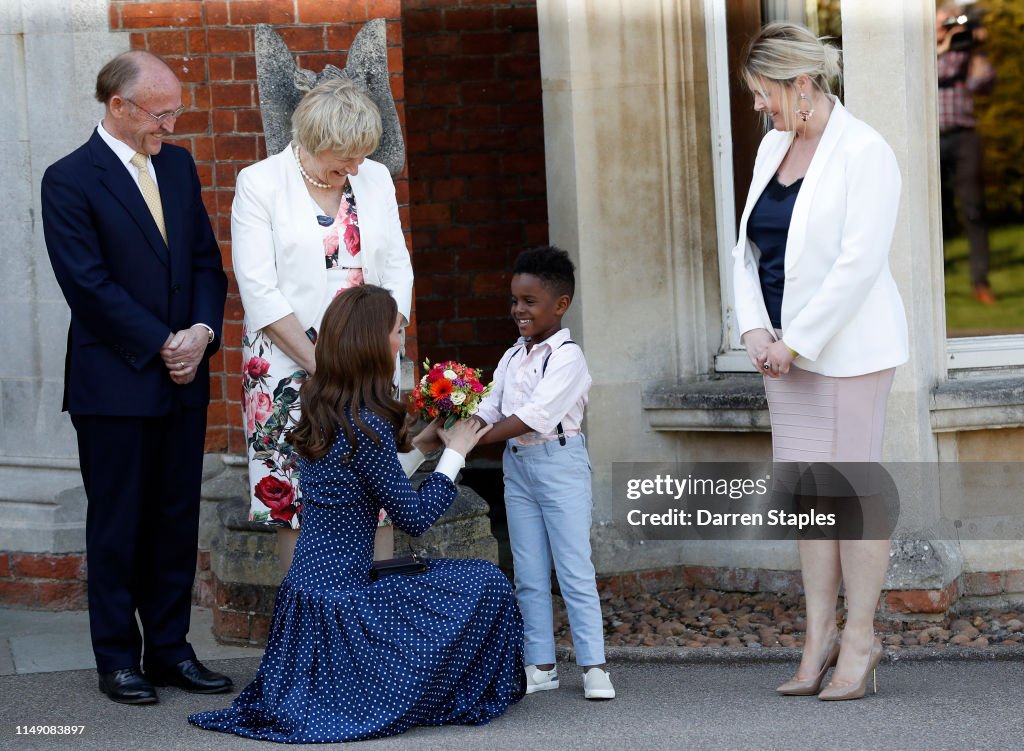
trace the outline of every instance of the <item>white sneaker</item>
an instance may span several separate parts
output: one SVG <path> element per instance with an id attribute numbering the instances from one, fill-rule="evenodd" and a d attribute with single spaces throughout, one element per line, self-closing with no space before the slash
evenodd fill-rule
<path id="1" fill-rule="evenodd" d="M 586 699 L 596 700 L 601 699 L 606 700 L 615 698 L 615 690 L 612 684 L 609 673 L 599 668 L 591 668 L 584 674 L 584 694 Z"/>
<path id="2" fill-rule="evenodd" d="M 557 671 L 557 667 L 549 671 L 540 670 L 534 665 L 528 665 L 525 667 L 526 679 L 526 694 L 531 694 L 540 691 L 556 689 L 559 687 L 559 683 Z"/>

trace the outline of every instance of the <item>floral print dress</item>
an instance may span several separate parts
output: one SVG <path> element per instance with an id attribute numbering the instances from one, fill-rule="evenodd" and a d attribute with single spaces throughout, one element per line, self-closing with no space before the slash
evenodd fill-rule
<path id="1" fill-rule="evenodd" d="M 304 369 L 278 348 L 262 330 L 251 331 L 246 322 L 243 326 L 242 354 L 243 358 L 242 399 L 245 420 L 251 501 L 250 520 L 283 527 L 300 528 L 302 503 L 299 479 L 298 457 L 287 439 L 286 433 L 293 428 L 300 416 L 299 392 L 307 374 Z M 305 333 L 315 343 L 323 315 L 333 298 L 342 291 L 363 283 L 359 226 L 354 195 L 346 182 L 337 216 L 329 217 L 310 210 L 310 221 L 316 221 L 324 228 L 323 250 L 327 272 L 327 283 L 323 300 L 315 322 Z M 380 519 L 381 526 L 388 523 L 383 513 Z"/>

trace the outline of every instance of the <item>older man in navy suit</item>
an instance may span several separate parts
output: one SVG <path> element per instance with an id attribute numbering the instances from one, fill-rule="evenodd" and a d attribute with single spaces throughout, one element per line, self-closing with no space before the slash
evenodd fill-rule
<path id="1" fill-rule="evenodd" d="M 197 547 L 200 484 L 209 392 L 209 357 L 218 349 L 226 289 L 220 253 L 204 206 L 194 161 L 185 149 L 165 143 L 183 109 L 180 83 L 171 69 L 153 54 L 132 50 L 110 61 L 98 74 L 96 96 L 105 106 L 105 115 L 88 142 L 47 169 L 42 182 L 42 219 L 50 261 L 71 311 L 63 401 L 77 432 L 81 469 L 88 499 L 87 526 L 88 587 L 91 634 L 101 690 L 116 702 L 142 704 L 157 702 L 154 685 L 173 685 L 193 692 L 212 693 L 230 690 L 231 680 L 201 665 L 187 639 Z"/>

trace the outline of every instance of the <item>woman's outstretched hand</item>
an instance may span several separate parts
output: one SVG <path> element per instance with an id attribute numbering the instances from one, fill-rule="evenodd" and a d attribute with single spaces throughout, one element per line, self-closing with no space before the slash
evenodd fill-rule
<path id="1" fill-rule="evenodd" d="M 441 448 L 443 444 L 441 437 L 439 433 L 441 426 L 441 418 L 435 418 L 422 430 L 412 439 L 413 446 L 424 454 L 429 454 Z"/>
<path id="2" fill-rule="evenodd" d="M 451 428 L 446 430 L 442 429 L 437 432 L 447 448 L 451 449 L 465 457 L 475 446 L 482 436 L 493 427 L 489 424 L 481 425 L 481 421 L 472 418 L 458 420 Z"/>

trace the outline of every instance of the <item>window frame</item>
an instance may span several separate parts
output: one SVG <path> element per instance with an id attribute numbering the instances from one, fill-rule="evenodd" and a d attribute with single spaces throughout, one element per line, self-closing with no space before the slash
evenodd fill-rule
<path id="1" fill-rule="evenodd" d="M 733 150 L 726 21 L 726 0 L 703 0 L 704 8 L 710 123 L 713 146 L 713 175 L 715 194 L 719 274 L 721 285 L 722 344 L 714 359 L 714 372 L 719 373 L 751 373 L 755 372 L 740 341 L 732 310 L 732 252 L 738 240 L 736 227 L 737 219 L 733 198 L 736 188 L 733 178 Z M 973 371 L 994 368 L 1024 368 L 1024 334 L 994 335 L 946 338 L 944 350 L 947 376 L 954 375 L 961 371 Z M 943 283 L 940 300 L 945 310 L 945 288 Z"/>

